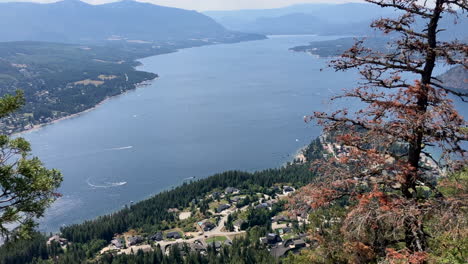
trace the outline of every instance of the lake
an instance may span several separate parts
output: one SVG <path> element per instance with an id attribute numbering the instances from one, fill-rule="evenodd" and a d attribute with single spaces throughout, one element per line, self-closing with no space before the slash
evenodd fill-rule
<path id="1" fill-rule="evenodd" d="M 65 176 L 60 192 L 64 195 L 48 211 L 46 217 L 41 220 L 41 231 L 57 231 L 61 225 L 76 223 L 118 210 L 124 206 L 181 184 L 193 177 L 200 178 L 228 170 L 239 170 L 252 171 L 281 166 L 292 158 L 295 152 L 320 134 L 320 127 L 304 123 L 303 118 L 317 110 L 331 110 L 327 100 L 331 95 L 355 83 L 356 72 L 336 73 L 330 69 L 320 70 L 326 67 L 328 60 L 311 56 L 305 53 L 293 53 L 289 48 L 316 40 L 328 40 L 334 37 L 302 36 L 276 36 L 266 40 L 186 49 L 175 53 L 141 59 L 143 65 L 138 69 L 158 73 L 161 77 L 148 85 L 109 100 L 94 110 L 73 118 L 23 134 L 32 144 L 34 154 L 40 157 L 48 167 L 60 169 Z"/>

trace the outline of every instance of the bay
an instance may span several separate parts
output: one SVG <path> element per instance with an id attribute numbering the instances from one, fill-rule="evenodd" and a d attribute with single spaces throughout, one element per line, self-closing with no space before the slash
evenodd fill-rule
<path id="1" fill-rule="evenodd" d="M 291 160 L 295 152 L 320 134 L 320 127 L 303 122 L 303 117 L 314 112 L 332 110 L 327 99 L 344 88 L 352 87 L 358 75 L 354 72 L 338 73 L 326 68 L 329 59 L 318 58 L 304 53 L 294 53 L 287 49 L 313 41 L 334 39 L 338 37 L 302 36 L 275 36 L 265 40 L 185 49 L 175 53 L 141 59 L 143 65 L 138 69 L 157 73 L 160 77 L 149 85 L 111 99 L 89 112 L 21 135 L 32 143 L 34 155 L 39 156 L 47 166 L 62 170 L 64 181 L 59 191 L 63 195 L 48 211 L 39 224 L 42 231 L 57 231 L 60 226 L 76 223 L 118 210 L 124 206 L 141 200 L 185 182 L 228 170 L 253 171 L 282 166 L 286 162 Z"/>

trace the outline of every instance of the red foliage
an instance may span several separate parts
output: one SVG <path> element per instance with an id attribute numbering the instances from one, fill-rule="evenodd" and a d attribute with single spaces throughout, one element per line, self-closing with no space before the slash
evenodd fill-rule
<path id="1" fill-rule="evenodd" d="M 453 13 L 455 6 L 467 12 L 468 8 L 465 0 L 438 0 L 431 6 L 424 1 L 408 0 L 366 0 L 379 6 L 400 9 L 406 13 L 395 19 L 382 18 L 374 22 L 371 26 L 386 33 L 400 34 L 400 38 L 388 44 L 394 52 L 384 53 L 374 51 L 363 46 L 364 41 L 359 41 L 339 59 L 332 61 L 333 67 L 338 71 L 358 68 L 363 80 L 357 88 L 345 91 L 343 95 L 334 97 L 333 100 L 344 98 L 358 100 L 368 106 L 351 113 L 346 108 L 330 113 L 317 112 L 311 117 L 306 117 L 306 122 L 314 119 L 324 126 L 324 137 L 332 144 L 329 160 L 313 165 L 321 176 L 318 180 L 303 189 L 301 193 L 292 199 L 291 208 L 304 208 L 304 204 L 313 209 L 329 205 L 343 198 L 350 199 L 350 209 L 341 231 L 358 250 L 366 251 L 362 245 L 374 249 L 377 255 L 386 255 L 390 259 L 405 259 L 412 263 L 422 263 L 426 257 L 427 239 L 423 221 L 444 210 L 460 208 L 467 201 L 444 198 L 433 183 L 441 179 L 449 172 L 467 164 L 466 152 L 460 143 L 468 139 L 462 128 L 467 127 L 465 120 L 458 114 L 449 95 L 456 95 L 464 101 L 468 95 L 447 88 L 432 75 L 437 61 L 444 60 L 449 65 L 462 64 L 467 68 L 468 46 L 455 40 L 451 42 L 442 42 L 437 39 L 439 21 L 444 13 Z M 403 236 L 407 249 L 400 251 L 385 248 L 401 241 Z M 420 31 L 415 30 L 414 24 L 416 18 L 426 20 L 426 27 Z M 442 153 L 442 159 L 436 160 L 431 154 L 427 147 L 438 148 Z M 420 196 L 422 188 L 430 189 L 432 196 Z M 406 80 L 402 73 L 414 75 L 415 80 Z"/>
<path id="2" fill-rule="evenodd" d="M 396 250 L 392 248 L 388 248 L 387 250 L 386 248 L 387 253 L 386 258 L 390 263 L 391 264 L 401 264 L 405 263 L 416 264 L 420 264 L 425 263 L 429 255 L 425 252 L 414 252 L 412 253 L 407 250 L 396 251 Z"/>

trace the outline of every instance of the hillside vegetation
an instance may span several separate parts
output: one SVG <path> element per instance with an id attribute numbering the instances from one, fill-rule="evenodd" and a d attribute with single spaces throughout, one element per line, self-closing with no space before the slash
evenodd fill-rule
<path id="1" fill-rule="evenodd" d="M 233 42 L 248 39 L 257 39 L 262 37 L 255 35 L 238 33 L 229 31 L 209 17 L 194 11 L 166 7 L 133 1 L 122 1 L 100 5 L 92 5 L 76 0 L 67 0 L 49 4 L 23 3 L 14 2 L 0 4 L 0 41 L 21 41 L 25 40 L 73 43 L 94 43 L 117 42 L 142 43 L 152 42 L 156 45 L 163 45 L 184 40 L 196 40 L 208 42 Z"/>
<path id="2" fill-rule="evenodd" d="M 36 233 L 31 240 L 11 241 L 0 247 L 0 263 L 14 264 L 19 263 L 151 263 L 274 263 L 279 260 L 269 251 L 277 245 L 259 243 L 260 239 L 269 233 L 282 232 L 285 240 L 298 241 L 309 241 L 304 233 L 306 229 L 304 222 L 300 222 L 296 216 L 288 216 L 284 199 L 296 189 L 310 182 L 314 175 L 306 164 L 291 164 L 279 169 L 271 169 L 253 173 L 234 171 L 225 172 L 197 181 L 186 184 L 162 193 L 112 214 L 79 224 L 63 227 L 61 231 L 61 244 L 57 242 L 47 243 L 47 235 Z M 207 236 L 211 233 L 205 230 L 204 234 L 194 238 L 199 223 L 209 221 L 218 226 L 214 232 L 223 232 L 226 236 Z M 305 152 L 305 156 L 312 159 L 322 152 L 320 141 L 316 140 L 308 148 L 315 148 Z M 230 207 L 221 213 L 211 207 L 221 203 L 228 203 Z M 191 217 L 184 219 L 178 219 L 178 212 L 191 212 Z M 182 237 L 176 240 L 166 237 L 172 231 L 176 231 Z M 113 244 L 118 240 L 126 241 L 126 245 L 117 247 Z M 238 231 L 234 232 L 234 226 L 239 220 L 243 222 Z M 138 238 L 138 243 L 129 242 L 131 238 Z M 157 233 L 161 233 L 161 239 L 155 238 Z M 272 220 L 276 217 L 280 217 L 285 220 Z M 286 231 L 285 226 L 291 227 Z"/>
<path id="3" fill-rule="evenodd" d="M 174 51 L 170 48 L 160 48 L 154 49 L 150 47 L 134 49 L 130 47 L 110 47 L 75 45 L 37 42 L 8 42 L 10 43 L 0 43 L 0 95 L 13 94 L 18 88 L 25 92 L 26 104 L 20 111 L 2 120 L 0 127 L 1 133 L 11 133 L 30 128 L 34 125 L 48 122 L 89 109 L 108 97 L 120 94 L 136 87 L 139 83 L 154 79 L 158 75 L 151 73 L 138 71 L 133 68 L 139 64 L 134 59 L 146 56 Z"/>

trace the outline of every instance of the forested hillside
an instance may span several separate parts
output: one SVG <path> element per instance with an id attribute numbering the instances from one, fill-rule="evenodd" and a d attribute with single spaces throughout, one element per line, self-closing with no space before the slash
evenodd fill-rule
<path id="1" fill-rule="evenodd" d="M 465 86 L 467 47 L 465 31 L 459 31 L 466 21 L 466 15 L 446 33 L 444 28 L 450 17 L 468 12 L 468 3 L 464 0 L 418 1 L 366 0 L 374 5 L 362 13 L 350 8 L 344 11 L 355 18 L 380 8 L 394 12 L 396 8 L 403 15 L 378 18 L 371 26 L 388 37 L 352 42 L 350 38 L 315 43 L 297 50 L 333 57 L 329 65 L 336 71 L 355 71 L 361 76 L 332 99 L 332 103 L 303 118 L 306 123 L 313 122 L 323 127 L 321 136 L 312 142 L 290 162 L 281 167 L 254 172 L 228 171 L 203 179 L 186 178 L 183 184 L 93 220 L 60 228 L 56 234 L 42 234 L 34 230 L 35 222 L 60 195 L 56 191 L 63 179 L 59 171 L 45 169 L 38 158 L 30 158 L 31 145 L 22 138 L 10 139 L 7 135 L 0 136 L 0 232 L 6 240 L 0 248 L 0 264 L 161 264 L 310 264 L 468 264 L 468 162 L 467 158 L 468 124 L 459 110 L 461 102 L 468 102 Z M 158 75 L 135 70 L 135 59 L 144 56 L 173 51 L 173 45 L 163 47 L 138 41 L 139 48 L 120 38 L 113 47 L 26 42 L 0 44 L 1 82 L 5 88 L 4 95 L 23 87 L 28 102 L 21 113 L 9 117 L 3 126 L 9 132 L 21 129 L 10 124 L 49 121 L 90 107 L 105 98 L 135 88 L 138 83 L 153 79 Z M 15 96 L 0 97 L 0 118 L 7 116 L 25 103 L 19 91 Z M 67 5 L 78 8 L 92 8 L 80 2 L 68 1 L 53 6 Z M 436 75 L 439 64 L 453 68 L 441 77 Z M 111 6 L 117 9 L 141 4 L 125 1 Z M 110 163 L 111 172 L 119 173 Z M 149 153 L 154 162 L 160 162 Z"/>
<path id="2" fill-rule="evenodd" d="M 128 0 L 100 5 L 92 5 L 76 0 L 67 0 L 49 4 L 23 3 L 14 2 L 8 3 L 0 3 L 0 41 L 41 41 L 90 44 L 112 42 L 147 43 L 152 43 L 156 45 L 165 45 L 174 42 L 196 39 L 207 42 L 234 42 L 249 39 L 258 39 L 262 36 L 229 31 L 210 18 L 198 12 L 160 6 Z"/>
<path id="3" fill-rule="evenodd" d="M 20 131 L 89 109 L 108 97 L 120 94 L 135 87 L 139 83 L 154 79 L 156 74 L 137 71 L 133 69 L 138 63 L 134 61 L 139 58 L 171 52 L 184 48 L 213 44 L 263 39 L 263 35 L 239 33 L 227 30 L 212 19 L 197 12 L 132 1 L 122 1 L 101 5 L 92 5 L 76 0 L 66 0 L 48 4 L 26 3 L 0 3 L 0 42 L 0 56 L 0 96 L 13 93 L 18 89 L 24 90 L 27 103 L 20 112 L 2 121 L 0 131 L 8 134 Z"/>
<path id="4" fill-rule="evenodd" d="M 369 32 L 368 24 L 376 17 L 394 15 L 391 10 L 383 9 L 367 4 L 358 3 L 336 4 L 327 4 L 308 4 L 294 5 L 289 7 L 273 9 L 257 10 L 214 11 L 204 12 L 229 29 L 247 32 L 252 32 L 266 34 L 309 34 L 332 35 L 361 35 Z"/>
<path id="5" fill-rule="evenodd" d="M 150 46 L 135 47 L 130 45 L 110 47 L 34 42 L 6 42 L 0 44 L 0 96 L 14 93 L 17 89 L 24 90 L 27 103 L 19 112 L 3 119 L 0 128 L 1 133 L 11 133 L 30 128 L 35 125 L 48 122 L 89 109 L 108 97 L 133 89 L 140 83 L 156 78 L 157 74 L 137 71 L 133 68 L 139 64 L 134 60 L 146 56 L 175 51 L 170 47 L 164 47 L 154 48 Z"/>
<path id="6" fill-rule="evenodd" d="M 314 55 L 325 57 L 329 57 L 338 56 L 353 46 L 356 42 L 356 38 L 349 37 L 333 40 L 312 42 L 307 45 L 294 47 L 289 50 L 300 52 L 308 52 Z M 389 46 L 388 47 L 389 38 L 379 37 L 373 38 L 365 38 L 365 45 L 369 48 L 378 50 L 382 52 L 388 52 Z"/>
<path id="7" fill-rule="evenodd" d="M 300 4 L 282 8 L 258 10 L 211 11 L 204 13 L 213 18 L 228 29 L 254 33 L 267 34 L 310 34 L 327 35 L 350 36 L 375 36 L 376 32 L 368 27 L 373 20 L 380 17 L 396 17 L 403 12 L 390 8 L 383 8 L 367 3 L 348 3 L 342 4 L 326 3 L 324 4 Z M 457 37 L 466 41 L 466 25 L 467 21 L 466 16 L 461 14 L 457 17 L 460 21 L 455 26 L 453 23 L 455 17 L 451 15 L 444 16 L 441 22 L 441 27 L 445 28 L 450 27 L 450 31 L 442 32 L 440 35 L 445 38 L 450 38 Z M 424 26 L 424 22 L 420 21 L 418 27 Z"/>
<path id="8" fill-rule="evenodd" d="M 98 263 L 216 263 L 271 263 L 276 262 L 276 258 L 269 252 L 268 245 L 259 243 L 259 239 L 274 231 L 271 226 L 273 217 L 285 209 L 284 203 L 272 204 L 266 200 L 272 207 L 268 209 L 261 207 L 263 198 L 259 198 L 258 194 L 274 197 L 282 194 L 282 186 L 286 184 L 298 188 L 310 182 L 314 176 L 306 164 L 291 164 L 283 168 L 266 170 L 254 173 L 232 171 L 219 174 L 197 181 L 185 184 L 172 190 L 161 193 L 147 200 L 138 203 L 113 214 L 105 216 L 80 224 L 65 227 L 61 229 L 61 236 L 70 242 L 65 248 L 56 242 L 46 245 L 47 239 L 45 235 L 36 233 L 29 241 L 12 241 L 8 242 L 0 248 L 0 263 L 51 263 L 51 259 L 56 257 L 55 263 L 82 263 L 87 260 L 92 260 Z M 172 247 L 166 251 L 162 246 L 153 245 L 153 250 L 144 252 L 140 251 L 130 255 L 102 254 L 98 254 L 116 235 L 132 230 L 143 236 L 147 236 L 143 241 L 151 241 L 150 237 L 155 233 L 166 230 L 173 230 L 174 226 L 183 224 L 174 213 L 185 208 L 191 208 L 203 214 L 205 202 L 216 203 L 220 199 L 234 200 L 235 197 L 245 197 L 235 205 L 239 210 L 234 210 L 230 217 L 245 219 L 243 228 L 247 231 L 234 237 L 230 245 L 225 244 L 221 250 L 208 243 L 208 247 L 202 252 L 182 247 Z M 309 147 L 314 149 L 307 152 L 321 157 L 322 147 L 319 141 L 315 141 Z M 298 234 L 305 231 L 305 226 L 299 227 L 297 220 L 291 221 L 291 225 Z M 231 225 L 235 219 L 228 217 L 225 228 L 229 230 L 229 220 Z M 240 194 L 226 196 L 230 189 Z M 205 211 L 206 216 L 217 217 L 210 212 Z M 216 197 L 222 193 L 224 198 Z M 167 243 L 173 243 L 170 239 Z"/>

